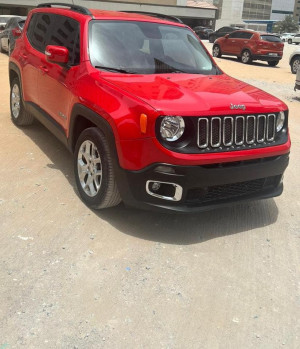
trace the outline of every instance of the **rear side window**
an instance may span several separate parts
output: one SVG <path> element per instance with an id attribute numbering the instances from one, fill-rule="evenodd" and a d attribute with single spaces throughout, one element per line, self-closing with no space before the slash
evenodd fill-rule
<path id="1" fill-rule="evenodd" d="M 44 13 L 38 13 L 33 15 L 29 24 L 27 35 L 29 41 L 33 47 L 39 51 L 44 53 L 47 45 L 65 46 L 69 51 L 69 65 L 77 65 L 80 61 L 79 23 L 71 18 L 63 16 Z"/>
<path id="2" fill-rule="evenodd" d="M 250 39 L 253 35 L 253 33 L 247 32 L 241 32 L 241 38 L 244 39 Z"/>
<path id="3" fill-rule="evenodd" d="M 260 36 L 261 40 L 271 42 L 281 42 L 281 39 L 279 37 L 272 35 L 262 35 Z"/>

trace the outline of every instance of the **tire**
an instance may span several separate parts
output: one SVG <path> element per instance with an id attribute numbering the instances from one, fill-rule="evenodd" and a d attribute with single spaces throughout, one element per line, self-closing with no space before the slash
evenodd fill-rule
<path id="1" fill-rule="evenodd" d="M 212 35 L 209 36 L 209 41 L 210 43 L 214 43 L 215 39 L 216 38 Z"/>
<path id="2" fill-rule="evenodd" d="M 2 47 L 1 38 L 0 40 L 0 52 L 3 53 L 5 52 Z"/>
<path id="3" fill-rule="evenodd" d="M 79 137 L 76 144 L 74 155 L 74 170 L 77 187 L 80 195 L 84 203 L 88 206 L 94 209 L 101 209 L 116 206 L 122 201 L 118 190 L 113 168 L 111 154 L 108 143 L 102 131 L 95 127 L 84 129 Z"/>
<path id="4" fill-rule="evenodd" d="M 300 69 L 300 56 L 297 56 L 293 58 L 291 62 L 291 72 L 294 74 L 296 74 L 298 69 Z"/>
<path id="5" fill-rule="evenodd" d="M 268 65 L 272 67 L 274 67 L 278 65 L 279 61 L 268 61 Z"/>
<path id="6" fill-rule="evenodd" d="M 12 50 L 12 48 L 10 42 L 8 42 L 8 55 L 11 56 Z"/>
<path id="7" fill-rule="evenodd" d="M 249 50 L 245 50 L 242 52 L 241 59 L 242 63 L 246 64 L 250 64 L 252 61 L 252 56 L 250 51 Z"/>
<path id="8" fill-rule="evenodd" d="M 32 114 L 28 113 L 25 109 L 22 96 L 22 92 L 19 80 L 18 78 L 14 78 L 11 84 L 10 97 L 10 102 L 11 118 L 13 123 L 17 126 L 27 126 L 32 124 L 34 120 Z"/>
<path id="9" fill-rule="evenodd" d="M 215 44 L 213 47 L 212 53 L 213 57 L 218 57 L 219 59 L 222 55 L 222 53 L 219 45 Z"/>
<path id="10" fill-rule="evenodd" d="M 292 44 L 292 39 L 288 39 L 288 44 Z"/>

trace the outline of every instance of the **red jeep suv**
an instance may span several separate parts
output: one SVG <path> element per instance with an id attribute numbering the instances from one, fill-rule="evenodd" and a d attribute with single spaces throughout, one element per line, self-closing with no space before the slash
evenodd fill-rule
<path id="1" fill-rule="evenodd" d="M 183 24 L 139 14 L 90 10 L 78 5 L 41 4 L 30 12 L 23 31 L 10 58 L 9 65 L 11 118 L 18 127 L 32 124 L 34 117 L 41 122 L 63 142 L 74 155 L 74 170 L 78 191 L 84 202 L 91 207 L 98 209 L 117 205 L 122 199 L 126 205 L 162 210 L 191 212 L 237 201 L 273 197 L 281 194 L 283 174 L 288 164 L 290 144 L 288 132 L 288 108 L 282 101 L 260 90 L 230 77 L 221 71 L 192 30 Z"/>
<path id="2" fill-rule="evenodd" d="M 267 61 L 270 66 L 276 66 L 282 58 L 283 52 L 284 44 L 278 36 L 268 33 L 261 33 L 248 30 L 239 30 L 234 32 L 216 40 L 213 46 L 213 57 L 220 57 L 223 55 L 237 56 L 243 63 L 248 64 L 255 60 Z"/>

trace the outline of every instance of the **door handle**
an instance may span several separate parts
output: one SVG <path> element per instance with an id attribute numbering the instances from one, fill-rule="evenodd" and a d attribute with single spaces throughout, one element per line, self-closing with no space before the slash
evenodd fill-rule
<path id="1" fill-rule="evenodd" d="M 44 73 L 48 73 L 49 70 L 48 69 L 46 66 L 40 66 L 40 68 Z"/>
<path id="2" fill-rule="evenodd" d="M 24 53 L 19 54 L 24 58 L 26 59 L 28 56 Z"/>

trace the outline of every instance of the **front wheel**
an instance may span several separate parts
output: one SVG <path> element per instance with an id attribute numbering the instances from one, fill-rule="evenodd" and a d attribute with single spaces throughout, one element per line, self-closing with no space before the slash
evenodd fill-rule
<path id="1" fill-rule="evenodd" d="M 212 50 L 213 56 L 214 57 L 218 57 L 219 59 L 222 55 L 221 50 L 219 45 L 214 45 L 213 48 L 213 52 Z"/>
<path id="2" fill-rule="evenodd" d="M 209 37 L 209 41 L 210 43 L 214 43 L 215 39 L 213 35 L 212 35 L 210 36 Z"/>
<path id="3" fill-rule="evenodd" d="M 34 119 L 32 115 L 33 114 L 28 113 L 25 109 L 22 98 L 22 92 L 19 80 L 18 78 L 14 78 L 11 85 L 10 100 L 11 119 L 16 126 L 25 126 L 30 125 L 32 124 Z"/>
<path id="4" fill-rule="evenodd" d="M 292 39 L 288 39 L 288 44 L 292 44 Z"/>
<path id="5" fill-rule="evenodd" d="M 278 65 L 279 61 L 268 61 L 268 65 L 272 67 L 274 67 Z"/>
<path id="6" fill-rule="evenodd" d="M 101 209 L 116 206 L 121 202 L 121 198 L 117 186 L 114 173 L 111 154 L 108 143 L 102 131 L 95 127 L 94 127 L 83 130 L 76 144 L 74 156 L 74 169 L 76 182 L 79 193 L 83 201 L 90 207 L 96 209 Z"/>
<path id="7" fill-rule="evenodd" d="M 252 58 L 251 53 L 249 50 L 245 50 L 242 52 L 241 59 L 242 63 L 246 64 L 250 64 L 252 62 Z"/>
<path id="8" fill-rule="evenodd" d="M 291 63 L 291 72 L 294 74 L 296 74 L 298 70 L 299 68 L 300 70 L 300 56 L 293 58 L 292 62 Z"/>

